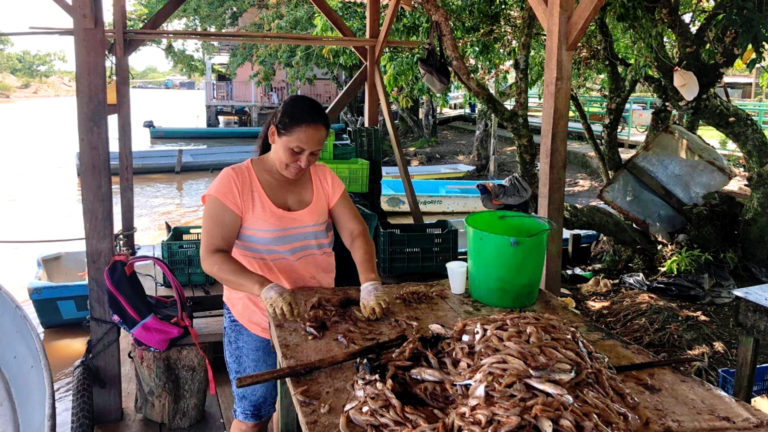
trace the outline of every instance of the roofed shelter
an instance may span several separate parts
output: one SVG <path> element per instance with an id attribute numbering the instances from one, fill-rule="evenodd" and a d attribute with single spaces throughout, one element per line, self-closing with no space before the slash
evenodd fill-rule
<path id="1" fill-rule="evenodd" d="M 325 0 L 310 0 L 339 33 L 341 37 L 239 32 L 202 32 L 159 30 L 160 26 L 183 4 L 185 0 L 169 0 L 138 30 L 126 29 L 126 0 L 114 0 L 114 29 L 105 31 L 101 0 L 52 0 L 73 17 L 74 30 L 58 31 L 58 34 L 73 34 L 75 41 L 77 100 L 82 196 L 88 268 L 95 269 L 89 276 L 90 308 L 92 317 L 91 336 L 94 353 L 93 364 L 106 385 L 94 388 L 94 410 L 96 423 L 115 422 L 122 417 L 119 348 L 116 344 L 120 330 L 111 323 L 104 289 L 105 283 L 100 270 L 105 268 L 114 253 L 113 216 L 108 144 L 107 115 L 117 113 L 120 151 L 120 184 L 122 232 L 127 247 L 133 249 L 133 179 L 130 119 L 129 56 L 147 39 L 180 39 L 260 43 L 350 46 L 363 62 L 363 66 L 329 106 L 328 113 L 333 119 L 365 86 L 365 122 L 367 126 L 377 126 L 380 105 L 415 223 L 423 220 L 413 190 L 378 62 L 386 46 L 419 46 L 418 42 L 389 41 L 388 37 L 400 6 L 410 6 L 410 1 L 391 0 L 381 25 L 381 0 L 367 0 L 366 5 L 366 36 L 357 37 Z M 583 0 L 576 6 L 574 0 L 528 0 L 547 34 L 542 127 L 539 214 L 552 220 L 555 226 L 549 240 L 542 286 L 551 292 L 559 292 L 567 127 L 572 57 L 578 42 L 605 0 Z M 111 49 L 116 59 L 117 105 L 108 107 L 106 100 L 106 73 L 103 55 Z M 113 46 L 109 46 L 108 37 L 115 39 Z"/>

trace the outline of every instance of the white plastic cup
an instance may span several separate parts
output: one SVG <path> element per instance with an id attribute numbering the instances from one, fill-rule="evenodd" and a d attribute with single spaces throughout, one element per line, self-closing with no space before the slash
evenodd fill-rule
<path id="1" fill-rule="evenodd" d="M 467 280 L 467 263 L 463 261 L 451 261 L 446 263 L 446 267 L 449 279 L 451 293 L 459 295 L 465 292 Z"/>

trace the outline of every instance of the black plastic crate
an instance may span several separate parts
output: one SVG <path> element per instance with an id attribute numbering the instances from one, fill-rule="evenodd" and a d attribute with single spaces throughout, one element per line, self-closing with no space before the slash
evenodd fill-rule
<path id="1" fill-rule="evenodd" d="M 384 277 L 388 277 L 407 274 L 446 274 L 446 263 L 456 259 L 458 255 L 458 231 L 448 220 L 439 220 L 435 222 L 418 224 L 393 224 L 386 222 L 380 222 L 378 233 L 377 250 L 378 266 L 380 274 Z"/>
<path id="2" fill-rule="evenodd" d="M 360 286 L 359 277 L 356 266 L 350 252 L 343 243 L 343 241 L 334 226 L 334 244 L 333 249 L 335 256 L 336 269 L 335 282 L 335 286 L 339 287 L 346 286 Z M 375 232 L 378 225 L 378 215 L 359 205 L 355 205 L 369 229 L 369 233 L 375 241 Z"/>
<path id="3" fill-rule="evenodd" d="M 215 283 L 214 279 L 203 272 L 200 261 L 200 242 L 202 230 L 200 226 L 178 226 L 172 228 L 166 240 L 161 242 L 162 256 L 163 260 L 167 262 L 172 272 L 181 285 L 209 285 Z M 164 286 L 170 286 L 169 282 L 164 276 L 163 280 Z"/>

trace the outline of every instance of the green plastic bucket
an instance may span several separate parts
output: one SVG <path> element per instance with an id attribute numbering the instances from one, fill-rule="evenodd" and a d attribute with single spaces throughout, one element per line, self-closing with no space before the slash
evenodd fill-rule
<path id="1" fill-rule="evenodd" d="M 468 215 L 465 220 L 467 239 L 469 293 L 475 299 L 490 306 L 512 308 L 521 308 L 529 306 L 536 302 L 543 269 L 548 235 L 551 228 L 547 219 L 533 215 L 509 211 L 484 211 Z"/>

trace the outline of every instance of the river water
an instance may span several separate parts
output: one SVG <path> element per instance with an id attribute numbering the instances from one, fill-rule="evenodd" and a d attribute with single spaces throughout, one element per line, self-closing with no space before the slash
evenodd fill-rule
<path id="1" fill-rule="evenodd" d="M 32 99 L 0 104 L 0 226 L 0 283 L 14 295 L 34 319 L 34 313 L 25 286 L 35 277 L 37 256 L 45 253 L 84 249 L 84 241 L 25 243 L 7 243 L 13 241 L 52 240 L 84 237 L 80 187 L 76 171 L 76 153 L 78 149 L 76 102 L 74 97 Z M 137 175 L 134 180 L 136 244 L 157 244 L 165 237 L 164 221 L 173 226 L 199 224 L 202 216 L 200 197 L 217 173 L 197 173 Z M 234 139 L 225 141 L 151 142 L 148 131 L 141 126 L 145 120 L 153 120 L 156 125 L 171 127 L 205 127 L 205 96 L 203 91 L 186 90 L 131 89 L 132 142 L 135 150 L 211 145 L 251 145 L 255 140 Z M 69 431 L 72 365 L 84 352 L 87 330 L 77 327 L 44 330 L 39 328 L 55 380 L 58 431 Z M 112 177 L 115 230 L 120 228 L 119 182 L 117 177 Z M 110 151 L 118 151 L 116 116 L 109 116 Z"/>

